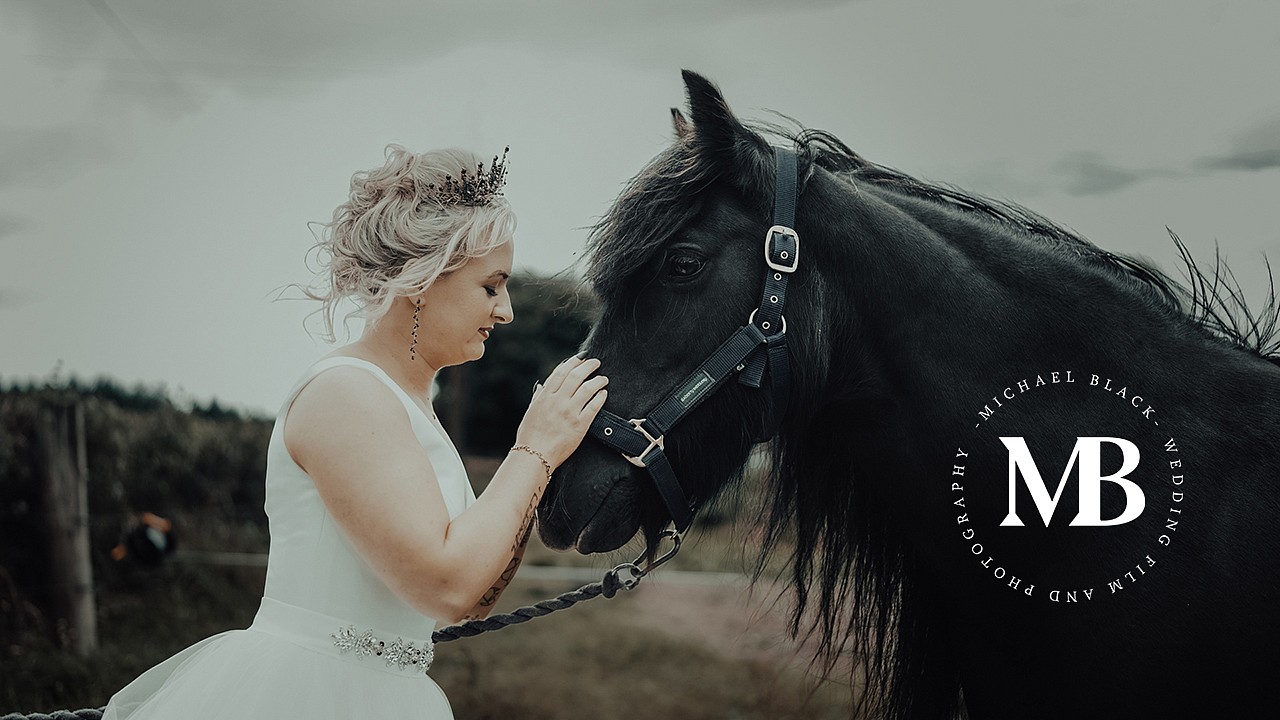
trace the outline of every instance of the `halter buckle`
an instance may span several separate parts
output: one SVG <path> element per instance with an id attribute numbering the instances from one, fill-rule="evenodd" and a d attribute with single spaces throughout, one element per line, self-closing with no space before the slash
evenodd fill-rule
<path id="1" fill-rule="evenodd" d="M 632 418 L 628 422 L 632 424 L 638 432 L 643 435 L 649 444 L 642 453 L 636 456 L 630 456 L 623 453 L 623 457 L 629 462 L 634 465 L 641 468 L 647 467 L 646 462 L 642 459 L 646 456 L 656 447 L 660 449 L 665 450 L 664 440 L 666 435 L 661 435 L 655 438 L 644 428 L 643 424 L 648 418 Z"/>
<path id="2" fill-rule="evenodd" d="M 774 270 L 785 273 L 793 273 L 797 270 L 800 251 L 800 242 L 797 232 L 792 228 L 781 225 L 774 225 L 767 231 L 764 243 L 764 258 L 767 265 Z M 781 235 L 792 239 L 794 243 L 794 254 L 789 254 L 784 250 L 777 255 L 780 262 L 774 260 L 773 244 L 777 235 Z"/>

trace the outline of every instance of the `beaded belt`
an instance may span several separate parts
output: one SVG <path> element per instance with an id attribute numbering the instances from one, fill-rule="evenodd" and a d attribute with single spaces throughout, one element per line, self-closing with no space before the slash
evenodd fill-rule
<path id="1" fill-rule="evenodd" d="M 424 673 L 428 670 L 434 658 L 433 642 L 426 641 L 421 648 L 405 642 L 399 636 L 389 646 L 386 641 L 375 636 L 371 629 L 357 636 L 355 626 L 350 625 L 330 635 L 340 655 L 353 650 L 357 658 L 382 657 L 388 667 L 394 666 L 401 670 L 414 666 Z"/>
<path id="2" fill-rule="evenodd" d="M 357 630 L 357 626 L 343 619 L 264 597 L 250 630 L 266 633 L 302 647 L 366 667 L 400 675 L 419 676 L 427 672 L 434 658 L 433 643 L 428 639 L 417 644 L 391 632 L 377 629 Z M 429 637 L 430 620 L 423 627 Z M 382 659 L 384 663 L 377 663 L 375 659 Z"/>

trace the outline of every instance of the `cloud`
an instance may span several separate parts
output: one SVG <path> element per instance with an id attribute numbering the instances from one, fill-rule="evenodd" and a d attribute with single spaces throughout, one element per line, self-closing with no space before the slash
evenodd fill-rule
<path id="1" fill-rule="evenodd" d="M 675 51 L 706 46 L 704 33 L 718 22 L 779 11 L 773 0 L 656 0 L 644 3 L 600 3 L 595 0 L 547 0 L 539 3 L 462 0 L 377 0 L 365 4 L 340 0 L 286 0 L 258 3 L 126 3 L 91 1 L 5 4 L 5 22 L 0 24 L 0 62 L 18 69 L 0 77 L 0 96 L 15 100 L 0 131 L 0 186 L 55 187 L 79 169 L 127 153 L 139 140 L 134 131 L 147 117 L 173 123 L 189 117 L 226 89 L 247 96 L 304 94 L 344 77 L 369 76 L 447 57 L 459 78 L 469 78 L 468 58 L 503 45 L 543 54 L 607 56 L 625 62 L 670 54 L 686 61 L 689 54 Z M 837 5 L 840 0 L 808 0 L 787 7 L 791 13 Z"/>
<path id="2" fill-rule="evenodd" d="M 11 309 L 18 307 L 24 304 L 27 298 L 21 294 L 9 289 L 0 288 L 0 308 Z"/>
<path id="3" fill-rule="evenodd" d="M 13 214 L 0 213 L 0 241 L 4 240 L 8 237 L 17 233 L 27 227 L 28 223 L 22 218 Z"/>
<path id="4" fill-rule="evenodd" d="M 0 213 L 0 243 L 19 233 L 30 224 L 21 217 L 7 213 Z M 22 305 L 26 297 L 10 288 L 0 287 L 0 308 L 10 309 Z"/>
<path id="5" fill-rule="evenodd" d="M 1062 179 L 1065 190 L 1070 194 L 1080 196 L 1106 195 L 1120 190 L 1147 179 L 1155 177 L 1165 177 L 1175 174 L 1172 170 L 1151 168 L 1127 168 L 1114 164 L 1096 152 L 1077 152 L 1066 156 L 1053 165 L 1052 172 Z"/>
<path id="6" fill-rule="evenodd" d="M 651 58 L 656 47 L 697 47 L 708 26 L 747 15 L 778 12 L 773 0 L 712 0 L 692 4 L 684 0 L 655 0 L 643 3 L 601 3 L 594 0 L 545 0 L 537 3 L 460 0 L 384 0 L 357 4 L 344 0 L 297 0 L 261 3 L 154 3 L 108 6 L 103 2 L 26 4 L 26 29 L 38 36 L 38 44 L 66 58 L 90 58 L 85 46 L 108 49 L 118 58 L 133 58 L 135 74 L 139 68 L 181 86 L 188 80 L 260 83 L 264 75 L 279 77 L 370 72 L 427 60 L 479 44 L 530 44 L 559 51 L 642 50 Z M 787 5 L 790 13 L 841 5 L 841 0 L 808 0 Z"/>
<path id="7" fill-rule="evenodd" d="M 1280 117 L 1275 117 L 1239 134 L 1233 141 L 1231 151 L 1220 155 L 1211 155 L 1202 157 L 1195 162 L 1196 167 L 1212 171 L 1257 171 L 1280 167 Z"/>
<path id="8" fill-rule="evenodd" d="M 89 127 L 69 126 L 45 128 L 4 128 L 0 136 L 0 187 L 15 185 L 50 188 L 57 187 L 69 177 L 71 168 L 79 167 L 87 162 L 110 156 L 112 143 L 108 136 Z M 4 234 L 6 227 L 0 219 L 0 235 Z"/>
<path id="9" fill-rule="evenodd" d="M 1019 198 L 1022 202 L 1029 198 L 1062 191 L 1074 196 L 1101 196 L 1111 194 L 1152 178 L 1176 176 L 1180 171 L 1163 168 L 1139 168 L 1125 167 L 1109 160 L 1103 154 L 1092 151 L 1075 151 L 1047 164 L 997 158 L 988 158 L 959 172 L 957 182 L 966 188 L 996 198 Z"/>
<path id="10" fill-rule="evenodd" d="M 1153 168 L 1130 168 L 1121 166 L 1094 152 L 1077 152 L 1063 158 L 1053 165 L 1052 172 L 1061 179 L 1067 192 L 1080 196 L 1109 194 L 1150 178 L 1179 175 L 1181 171 Z M 1238 134 L 1232 142 L 1230 152 L 1203 156 L 1190 163 L 1190 170 L 1214 172 L 1233 172 L 1266 170 L 1280 167 L 1280 117 L 1274 117 Z"/>

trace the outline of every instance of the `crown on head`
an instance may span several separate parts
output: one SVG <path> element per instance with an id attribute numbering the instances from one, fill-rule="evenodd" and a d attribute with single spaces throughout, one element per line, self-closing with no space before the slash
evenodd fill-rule
<path id="1" fill-rule="evenodd" d="M 438 185 L 428 184 L 426 196 L 444 205 L 486 206 L 495 196 L 501 195 L 507 172 L 506 156 L 510 146 L 504 148 L 501 158 L 495 155 L 489 169 L 485 171 L 483 163 L 477 164 L 474 175 L 464 168 L 460 173 L 460 177 L 456 179 L 446 174 L 444 181 Z"/>

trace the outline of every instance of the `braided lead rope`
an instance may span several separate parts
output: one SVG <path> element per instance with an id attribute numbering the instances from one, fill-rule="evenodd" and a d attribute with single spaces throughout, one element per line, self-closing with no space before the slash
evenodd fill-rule
<path id="1" fill-rule="evenodd" d="M 634 575 L 626 580 L 619 579 L 619 569 L 629 570 L 635 566 L 629 563 L 608 571 L 602 581 L 589 584 L 551 599 L 539 601 L 533 605 L 519 608 L 510 613 L 491 616 L 485 619 L 473 620 L 436 630 L 432 636 L 433 643 L 442 643 L 473 636 L 518 624 L 570 607 L 580 602 L 602 595 L 611 599 L 619 589 L 631 589 L 637 585 L 642 575 Z"/>
<path id="2" fill-rule="evenodd" d="M 630 590 L 637 586 L 644 577 L 677 554 L 681 547 L 682 535 L 678 530 L 667 528 L 658 537 L 658 541 L 669 539 L 672 543 L 671 550 L 641 566 L 648 555 L 644 553 L 633 562 L 619 564 L 605 574 L 601 581 L 589 584 L 551 599 L 538 602 L 531 606 L 522 607 L 510 613 L 469 621 L 435 631 L 432 636 L 433 643 L 440 643 L 473 636 L 529 621 L 572 606 L 578 603 L 602 595 L 608 598 L 613 598 L 619 589 Z"/>

